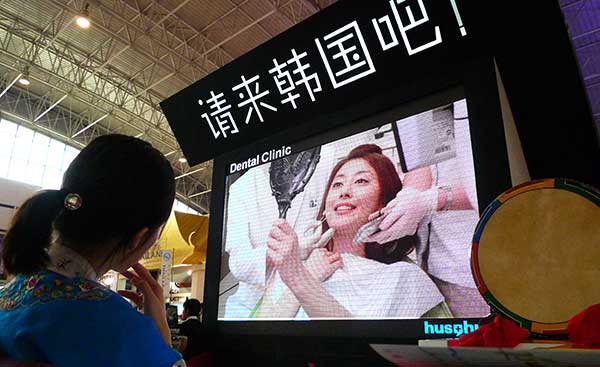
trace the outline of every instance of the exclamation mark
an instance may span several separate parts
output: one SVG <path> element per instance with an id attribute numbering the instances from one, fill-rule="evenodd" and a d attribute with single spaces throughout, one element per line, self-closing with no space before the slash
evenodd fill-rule
<path id="1" fill-rule="evenodd" d="M 458 8 L 456 4 L 456 0 L 450 0 L 451 2 L 454 13 L 459 26 L 460 31 L 462 36 L 465 36 L 467 33 L 462 21 Z"/>

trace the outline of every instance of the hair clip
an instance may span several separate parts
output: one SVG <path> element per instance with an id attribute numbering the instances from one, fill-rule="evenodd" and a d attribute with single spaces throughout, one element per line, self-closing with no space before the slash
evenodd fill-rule
<path id="1" fill-rule="evenodd" d="M 82 204 L 82 199 L 78 194 L 72 193 L 68 193 L 70 194 L 67 194 L 64 200 L 64 204 L 65 208 L 71 211 L 74 211 L 80 208 Z"/>

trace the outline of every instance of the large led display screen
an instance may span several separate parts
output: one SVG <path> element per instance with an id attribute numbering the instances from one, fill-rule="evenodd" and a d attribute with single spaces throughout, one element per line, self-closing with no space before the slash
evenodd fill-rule
<path id="1" fill-rule="evenodd" d="M 297 320 L 332 320 L 344 319 L 365 320 L 484 317 L 489 313 L 489 308 L 477 291 L 469 266 L 472 235 L 479 217 L 479 204 L 466 99 L 462 99 L 398 119 L 383 117 L 361 132 L 297 151 L 286 145 L 228 163 L 225 192 L 218 319 L 222 321 Z"/>

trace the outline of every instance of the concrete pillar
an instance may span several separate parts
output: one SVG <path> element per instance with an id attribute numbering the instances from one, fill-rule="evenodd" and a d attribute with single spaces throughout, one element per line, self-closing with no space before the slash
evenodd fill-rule
<path id="1" fill-rule="evenodd" d="M 192 277 L 191 292 L 191 298 L 197 299 L 201 302 L 203 302 L 204 291 L 205 269 L 205 264 L 200 264 L 198 265 L 192 265 L 192 272 L 191 279 Z"/>

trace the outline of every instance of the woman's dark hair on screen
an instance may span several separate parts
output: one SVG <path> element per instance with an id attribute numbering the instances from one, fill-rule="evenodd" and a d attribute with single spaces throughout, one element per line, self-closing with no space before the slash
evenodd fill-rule
<path id="1" fill-rule="evenodd" d="M 381 188 L 379 200 L 380 207 L 384 207 L 390 201 L 395 198 L 398 192 L 402 190 L 402 183 L 393 164 L 389 158 L 383 154 L 382 150 L 378 145 L 372 144 L 365 144 L 352 149 L 349 154 L 338 162 L 333 168 L 329 178 L 317 218 L 321 218 L 325 210 L 325 200 L 331 187 L 334 178 L 338 171 L 348 162 L 357 159 L 365 160 L 373 169 L 376 173 Z M 384 245 L 376 243 L 365 243 L 365 253 L 366 257 L 386 264 L 404 260 L 409 253 L 413 251 L 419 240 L 418 235 L 413 235 L 401 238 Z M 324 233 L 329 227 L 326 221 L 322 224 Z M 331 241 L 327 247 L 331 252 Z"/>

